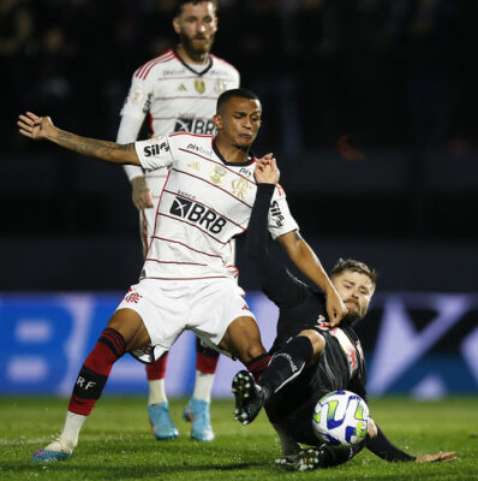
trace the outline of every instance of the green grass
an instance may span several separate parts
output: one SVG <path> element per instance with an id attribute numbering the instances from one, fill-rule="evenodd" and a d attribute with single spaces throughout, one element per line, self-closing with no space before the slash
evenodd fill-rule
<path id="1" fill-rule="evenodd" d="M 62 425 L 66 401 L 54 398 L 0 398 L 0 481 L 19 480 L 55 481 L 64 480 L 132 481 L 137 480 L 198 480 L 217 481 L 238 480 L 250 481 L 323 479 L 329 481 L 375 480 L 404 481 L 478 480 L 478 400 L 474 398 L 456 398 L 438 402 L 415 402 L 405 398 L 374 400 L 370 404 L 374 417 L 391 440 L 411 453 L 422 454 L 443 450 L 456 450 L 460 458 L 454 462 L 423 465 L 412 463 L 387 463 L 367 452 L 363 452 L 344 466 L 319 472 L 299 473 L 285 472 L 274 466 L 273 461 L 279 453 L 278 445 L 263 413 L 251 426 L 243 427 L 232 419 L 232 401 L 216 401 L 213 405 L 213 419 L 217 440 L 206 445 L 189 440 L 189 426 L 180 419 L 185 401 L 172 402 L 172 413 L 182 434 L 178 440 L 166 442 L 154 441 L 149 431 L 143 399 L 133 397 L 123 398 L 105 396 L 83 429 L 80 443 L 70 461 L 43 466 L 32 464 L 30 460 L 32 452 L 46 444 Z"/>

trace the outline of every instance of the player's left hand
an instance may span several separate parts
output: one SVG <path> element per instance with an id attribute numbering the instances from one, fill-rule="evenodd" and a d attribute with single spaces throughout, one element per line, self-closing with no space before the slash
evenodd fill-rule
<path id="1" fill-rule="evenodd" d="M 439 451 L 441 452 L 436 453 L 417 456 L 415 460 L 416 463 L 421 463 L 442 462 L 451 461 L 457 459 L 457 455 L 456 452 L 443 452 Z"/>
<path id="2" fill-rule="evenodd" d="M 276 184 L 279 182 L 280 174 L 280 170 L 278 169 L 276 160 L 273 156 L 273 154 L 268 154 L 263 157 L 256 160 L 256 167 L 254 175 L 257 183 L 259 184 L 263 183 L 268 184 Z"/>
<path id="3" fill-rule="evenodd" d="M 339 325 L 344 316 L 347 314 L 348 310 L 345 304 L 335 289 L 330 289 L 326 295 L 326 308 L 330 327 L 334 327 Z"/>

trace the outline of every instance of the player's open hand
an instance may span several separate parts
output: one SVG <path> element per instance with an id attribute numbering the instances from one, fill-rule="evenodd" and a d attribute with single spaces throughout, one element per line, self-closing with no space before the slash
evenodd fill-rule
<path id="1" fill-rule="evenodd" d="M 344 316 L 347 314 L 348 310 L 345 304 L 335 289 L 332 289 L 327 292 L 326 297 L 326 308 L 328 316 L 329 321 L 329 325 L 332 327 L 339 325 Z"/>
<path id="2" fill-rule="evenodd" d="M 269 184 L 276 184 L 279 182 L 280 174 L 280 170 L 278 169 L 276 160 L 271 152 L 263 157 L 256 160 L 255 179 L 258 184 L 262 183 Z"/>
<path id="3" fill-rule="evenodd" d="M 436 453 L 417 456 L 415 460 L 416 463 L 421 463 L 442 462 L 451 461 L 457 459 L 457 455 L 456 452 L 443 452 L 439 451 L 441 452 Z"/>
<path id="4" fill-rule="evenodd" d="M 31 112 L 27 112 L 24 114 L 19 115 L 17 124 L 20 134 L 32 139 L 37 140 L 48 138 L 53 132 L 55 128 L 50 117 L 40 117 Z"/>
<path id="5" fill-rule="evenodd" d="M 144 176 L 139 176 L 132 179 L 131 183 L 132 189 L 132 199 L 133 203 L 138 210 L 142 210 L 148 208 L 153 208 L 153 199 L 152 194 L 150 190 L 147 185 L 146 180 Z"/>

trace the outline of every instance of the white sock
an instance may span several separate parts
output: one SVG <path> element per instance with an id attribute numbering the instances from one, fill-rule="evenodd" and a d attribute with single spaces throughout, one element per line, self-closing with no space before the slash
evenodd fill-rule
<path id="1" fill-rule="evenodd" d="M 78 440 L 81 428 L 86 420 L 87 416 L 76 414 L 72 412 L 67 411 L 65 422 L 61 436 L 62 440 L 73 448 L 78 444 Z"/>
<path id="2" fill-rule="evenodd" d="M 196 370 L 195 387 L 194 386 L 193 398 L 199 400 L 210 402 L 211 398 L 211 393 L 215 377 L 215 374 L 207 374 Z"/>
<path id="3" fill-rule="evenodd" d="M 156 380 L 148 381 L 149 386 L 149 390 L 148 405 L 156 404 L 166 402 L 168 401 L 165 389 L 165 383 L 164 379 L 159 379 L 161 380 Z"/>

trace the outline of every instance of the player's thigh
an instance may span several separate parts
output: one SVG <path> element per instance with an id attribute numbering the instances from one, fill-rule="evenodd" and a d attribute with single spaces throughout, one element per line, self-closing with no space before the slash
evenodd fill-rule
<path id="1" fill-rule="evenodd" d="M 132 326 L 127 333 L 132 345 L 130 350 L 141 349 L 143 341 L 148 340 L 148 345 L 155 346 L 155 358 L 169 349 L 181 332 L 185 329 L 189 303 L 187 286 L 183 288 L 173 286 L 168 283 L 164 284 L 156 280 L 150 279 L 143 279 L 137 284 L 132 286 L 118 306 L 117 312 L 121 320 L 126 316 L 128 320 L 127 326 Z"/>
<path id="2" fill-rule="evenodd" d="M 239 287 L 234 279 L 224 278 L 197 284 L 195 288 L 195 294 L 191 303 L 193 307 L 188 322 L 189 328 L 197 334 L 209 345 L 214 345 L 245 362 L 263 353 L 264 349 L 261 342 L 260 333 L 253 315 L 248 306 L 244 297 L 244 291 Z"/>
<path id="3" fill-rule="evenodd" d="M 242 316 L 235 319 L 230 323 L 220 344 L 220 347 L 239 359 L 244 363 L 246 363 L 266 352 L 262 342 L 260 332 L 257 324 L 254 318 L 249 316 Z"/>
<path id="4" fill-rule="evenodd" d="M 116 311 L 108 323 L 108 327 L 114 329 L 122 335 L 126 343 L 126 350 L 128 351 L 138 349 L 150 345 L 151 341 L 147 330 L 140 315 L 135 310 L 124 308 Z"/>

